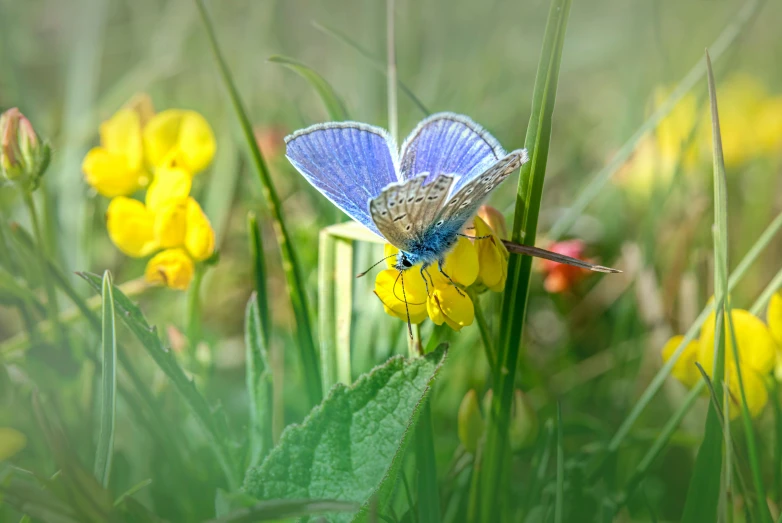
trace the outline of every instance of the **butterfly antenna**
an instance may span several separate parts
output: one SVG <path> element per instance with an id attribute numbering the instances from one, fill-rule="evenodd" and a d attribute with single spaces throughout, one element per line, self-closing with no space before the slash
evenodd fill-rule
<path id="1" fill-rule="evenodd" d="M 412 341 L 413 336 L 409 311 L 409 307 L 406 298 L 405 288 L 404 284 L 403 271 L 399 271 L 399 277 L 401 277 L 402 288 L 406 311 L 407 319 L 407 324 L 410 338 Z"/>
<path id="2" fill-rule="evenodd" d="M 374 264 L 366 270 L 357 275 L 356 278 L 360 278 L 364 276 L 375 267 L 386 260 L 395 256 L 396 256 L 396 254 L 392 254 L 383 258 Z"/>

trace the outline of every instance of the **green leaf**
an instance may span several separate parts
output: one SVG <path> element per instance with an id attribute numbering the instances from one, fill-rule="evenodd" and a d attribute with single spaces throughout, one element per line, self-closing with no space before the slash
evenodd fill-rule
<path id="1" fill-rule="evenodd" d="M 270 56 L 268 61 L 282 65 L 292 70 L 304 78 L 314 89 L 321 99 L 331 120 L 334 121 L 344 121 L 348 119 L 348 115 L 343 103 L 329 83 L 318 73 L 308 66 L 292 58 L 278 55 Z"/>
<path id="2" fill-rule="evenodd" d="M 350 387 L 340 384 L 335 385 L 323 403 L 312 411 L 302 424 L 288 427 L 277 445 L 261 466 L 248 471 L 245 484 L 246 491 L 262 500 L 281 499 L 324 498 L 361 504 L 361 511 L 354 517 L 342 514 L 328 516 L 331 522 L 366 521 L 372 497 L 380 510 L 384 510 L 390 500 L 390 494 L 399 472 L 410 436 L 433 380 L 445 359 L 446 349 L 442 347 L 425 357 L 409 360 L 400 356 L 392 358 L 359 379 Z"/>
<path id="3" fill-rule="evenodd" d="M 317 405 L 322 400 L 321 378 L 306 289 L 294 245 L 282 215 L 281 204 L 262 153 L 255 138 L 252 125 L 219 46 L 213 25 L 202 0 L 193 0 L 203 23 L 221 76 L 226 86 L 248 148 L 251 160 L 262 186 L 267 206 L 271 214 L 285 274 L 296 324 L 295 329 L 304 378 L 304 382 L 311 405 Z"/>
<path id="4" fill-rule="evenodd" d="M 508 276 L 504 292 L 500 322 L 500 342 L 497 348 L 495 376 L 496 384 L 489 416 L 481 481 L 481 521 L 499 521 L 501 505 L 498 501 L 505 491 L 504 470 L 507 464 L 509 419 L 512 406 L 517 365 L 528 296 L 533 259 L 528 256 L 513 256 L 509 261 Z M 561 60 L 571 0 L 552 0 L 551 4 L 533 92 L 532 109 L 524 145 L 531 154 L 531 160 L 521 168 L 512 233 L 512 240 L 534 246 L 543 188 Z"/>
<path id="5" fill-rule="evenodd" d="M 170 379 L 210 438 L 211 446 L 230 484 L 234 486 L 238 483 L 231 453 L 228 447 L 229 442 L 228 429 L 223 419 L 213 415 L 211 407 L 206 400 L 198 391 L 193 382 L 180 367 L 173 353 L 164 347 L 157 333 L 157 329 L 149 324 L 141 311 L 118 287 L 114 286 L 113 291 L 115 307 L 123 321 L 139 341 L 158 366 Z M 100 292 L 102 281 L 96 274 L 81 272 L 77 274 L 90 284 L 96 291 Z"/>
<path id="6" fill-rule="evenodd" d="M 249 467 L 258 466 L 273 446 L 273 439 L 272 420 L 273 406 L 272 402 L 273 388 L 272 375 L 262 329 L 257 295 L 253 294 L 247 304 L 245 318 L 246 383 L 249 399 L 250 423 L 249 427 L 250 453 Z"/>
<path id="7" fill-rule="evenodd" d="M 99 415 L 100 427 L 94 466 L 95 478 L 107 489 L 110 477 L 113 450 L 116 413 L 117 370 L 116 366 L 117 354 L 117 344 L 116 339 L 114 301 L 112 290 L 112 281 L 110 273 L 105 271 L 102 282 L 102 369 L 100 411 Z"/>

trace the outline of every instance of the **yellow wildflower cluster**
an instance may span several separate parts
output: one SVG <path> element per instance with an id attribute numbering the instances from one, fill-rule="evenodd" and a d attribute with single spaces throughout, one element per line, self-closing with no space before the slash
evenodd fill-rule
<path id="1" fill-rule="evenodd" d="M 474 304 L 465 291 L 469 287 L 502 291 L 507 277 L 507 263 L 509 254 L 496 231 L 504 231 L 504 221 L 501 214 L 495 209 L 483 206 L 475 218 L 474 227 L 468 233 L 477 239 L 459 237 L 456 245 L 445 258 L 443 270 L 459 287 L 451 283 L 434 265 L 422 272 L 419 264 L 401 274 L 393 266 L 393 257 L 387 260 L 388 268 L 377 274 L 374 291 L 383 304 L 386 313 L 406 321 L 409 315 L 411 323 L 419 324 L 428 317 L 437 325 L 446 324 L 458 332 L 462 327 L 471 325 L 474 319 Z M 393 256 L 399 251 L 390 244 L 385 244 L 385 256 Z M 493 229 L 488 223 L 496 224 Z"/>
<path id="2" fill-rule="evenodd" d="M 653 184 L 669 182 L 679 165 L 686 174 L 697 167 L 710 165 L 712 154 L 711 127 L 711 116 L 706 102 L 699 104 L 695 94 L 686 94 L 660 123 L 655 131 L 648 134 L 640 141 L 633 157 L 619 175 L 620 183 L 642 194 L 646 194 Z M 730 77 L 718 87 L 720 125 L 725 164 L 729 171 L 754 159 L 765 158 L 782 152 L 782 95 L 771 95 L 757 78 L 739 73 Z M 660 107 L 670 91 L 659 88 L 655 93 L 653 107 Z"/>
<path id="3" fill-rule="evenodd" d="M 772 370 L 777 369 L 777 379 L 782 365 L 782 294 L 777 293 L 772 298 L 769 304 L 766 323 L 748 311 L 740 309 L 731 309 L 731 317 L 738 349 L 739 363 L 748 409 L 753 417 L 760 414 L 768 401 L 766 381 Z M 713 378 L 716 315 L 712 313 L 702 326 L 699 338 L 687 345 L 672 369 L 672 375 L 686 386 L 692 387 L 702 378 L 695 364 L 699 363 L 707 374 Z M 741 396 L 739 387 L 738 372 L 734 355 L 734 345 L 726 318 L 726 346 L 724 379 L 728 386 L 730 405 L 729 409 L 731 420 L 740 414 L 741 408 Z M 663 360 L 668 361 L 683 339 L 683 336 L 673 336 L 662 349 Z"/>
<path id="4" fill-rule="evenodd" d="M 207 167 L 212 160 L 216 148 L 212 129 L 201 115 L 193 111 L 171 109 L 155 114 L 147 97 L 120 110 L 100 127 L 100 145 L 89 151 L 82 164 L 86 181 L 101 195 L 112 198 L 106 214 L 108 232 L 112 241 L 123 253 L 133 257 L 144 257 L 157 252 L 148 263 L 144 274 L 149 283 L 163 284 L 175 289 L 186 289 L 193 277 L 196 262 L 208 259 L 214 252 L 214 231 L 200 206 L 190 195 L 193 176 Z M 146 194 L 143 202 L 130 196 L 145 188 Z"/>

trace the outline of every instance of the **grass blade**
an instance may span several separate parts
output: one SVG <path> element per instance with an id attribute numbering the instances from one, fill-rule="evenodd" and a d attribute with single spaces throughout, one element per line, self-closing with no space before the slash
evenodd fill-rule
<path id="1" fill-rule="evenodd" d="M 297 345 L 299 350 L 306 389 L 311 406 L 317 404 L 322 400 L 321 379 L 306 290 L 297 255 L 283 218 L 280 201 L 273 184 L 265 161 L 255 138 L 249 118 L 218 44 L 215 32 L 203 0 L 193 0 L 200 15 L 208 37 L 210 45 L 241 127 L 253 164 L 262 186 L 267 205 L 271 213 L 280 250 L 296 323 Z"/>
<path id="2" fill-rule="evenodd" d="M 638 144 L 645 134 L 655 129 L 658 125 L 671 111 L 682 97 L 702 79 L 706 72 L 705 66 L 700 59 L 685 76 L 662 104 L 620 148 L 607 165 L 592 176 L 590 180 L 569 208 L 555 222 L 546 236 L 553 241 L 559 239 L 566 233 L 589 204 L 598 196 L 605 185 L 630 157 Z M 759 0 L 752 0 L 746 3 L 710 46 L 715 60 L 719 58 L 736 40 L 758 9 L 761 3 Z"/>
<path id="3" fill-rule="evenodd" d="M 316 92 L 324 105 L 329 117 L 333 121 L 346 121 L 348 117 L 344 104 L 333 88 L 320 74 L 310 67 L 299 61 L 289 57 L 279 55 L 275 55 L 268 58 L 268 61 L 285 66 L 298 74 L 306 80 Z"/>
<path id="4" fill-rule="evenodd" d="M 437 523 L 441 522 L 440 499 L 437 476 L 431 407 L 427 399 L 422 407 L 420 416 L 415 431 L 415 451 L 416 467 L 418 471 L 417 496 L 418 513 L 420 521 L 430 523 Z"/>
<path id="5" fill-rule="evenodd" d="M 497 353 L 497 374 L 499 379 L 495 386 L 489 417 L 481 484 L 481 521 L 499 521 L 500 500 L 504 491 L 502 479 L 508 450 L 508 430 L 521 337 L 527 302 L 533 258 L 526 256 L 515 256 L 510 259 L 500 322 L 501 335 Z M 524 146 L 531 152 L 531 161 L 522 167 L 516 202 L 512 238 L 514 242 L 534 245 L 551 133 L 551 125 L 563 46 L 570 7 L 570 0 L 552 0 L 533 93 L 532 110 Z"/>
<path id="6" fill-rule="evenodd" d="M 177 362 L 173 352 L 164 348 L 157 333 L 157 329 L 149 324 L 138 307 L 114 285 L 113 291 L 115 308 L 119 311 L 119 316 L 159 367 L 168 377 L 181 395 L 209 437 L 212 449 L 222 469 L 231 488 L 237 488 L 239 483 L 238 474 L 233 462 L 233 457 L 229 448 L 230 441 L 225 420 L 214 415 L 211 406 L 196 388 L 194 383 L 184 372 Z M 96 275 L 88 273 L 77 273 L 97 291 L 101 290 L 101 279 Z"/>
<path id="7" fill-rule="evenodd" d="M 728 266 L 727 251 L 728 247 L 727 214 L 727 187 L 713 74 L 708 53 L 706 53 L 706 66 L 708 74 L 712 127 L 714 186 L 714 260 L 715 266 L 714 281 L 716 314 L 713 377 L 714 398 L 717 406 L 711 402 L 707 416 L 704 439 L 698 452 L 695 466 L 688 490 L 682 521 L 691 522 L 716 520 L 720 494 L 720 481 L 722 477 L 723 449 L 723 436 L 718 410 L 722 408 L 724 398 L 722 378 L 724 376 L 726 336 L 725 319 L 730 317 L 730 311 L 726 296 L 728 284 Z M 730 445 L 726 445 L 726 459 L 729 459 Z M 730 469 L 725 476 L 726 481 L 730 481 Z"/>
<path id="8" fill-rule="evenodd" d="M 348 36 L 335 28 L 321 24 L 317 22 L 313 22 L 313 26 L 327 35 L 331 36 L 355 50 L 363 57 L 372 64 L 373 67 L 385 76 L 389 75 L 387 69 L 382 60 L 372 55 L 372 53 Z M 431 112 L 406 84 L 402 80 L 397 79 L 398 88 L 402 91 L 425 116 L 429 116 Z"/>
<path id="9" fill-rule="evenodd" d="M 265 255 L 261 238 L 261 233 L 255 212 L 248 212 L 247 223 L 251 257 L 253 261 L 253 266 L 256 300 L 259 316 L 261 336 L 264 347 L 268 350 L 270 346 L 271 328 L 271 324 L 267 286 Z"/>
<path id="10" fill-rule="evenodd" d="M 562 523 L 564 515 L 564 477 L 565 473 L 564 468 L 563 426 L 562 421 L 561 405 L 558 401 L 557 406 L 557 456 L 556 469 L 557 473 L 556 480 L 556 490 L 554 514 L 554 519 L 555 523 Z"/>
<path id="11" fill-rule="evenodd" d="M 99 417 L 100 427 L 94 466 L 95 477 L 102 484 L 104 488 L 108 488 L 112 461 L 116 415 L 117 361 L 117 348 L 115 324 L 115 314 L 111 274 L 107 271 L 103 275 L 102 286 L 102 378 L 100 409 Z"/>
<path id="12" fill-rule="evenodd" d="M 250 453 L 249 467 L 258 466 L 271 449 L 273 445 L 273 384 L 267 349 L 264 339 L 259 306 L 256 293 L 248 301 L 245 316 L 246 385 L 249 399 L 250 421 L 249 429 Z"/>

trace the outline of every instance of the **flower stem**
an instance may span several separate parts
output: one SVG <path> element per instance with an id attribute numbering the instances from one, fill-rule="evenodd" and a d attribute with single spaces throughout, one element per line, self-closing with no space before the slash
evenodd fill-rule
<path id="1" fill-rule="evenodd" d="M 475 317 L 479 330 L 486 358 L 493 376 L 497 379 L 495 373 L 496 369 L 496 350 L 493 342 L 490 328 L 479 302 L 479 297 L 473 292 L 468 290 L 469 293 L 474 305 Z"/>
<path id="2" fill-rule="evenodd" d="M 187 335 L 191 351 L 194 351 L 201 340 L 201 289 L 205 268 L 202 264 L 196 264 L 194 277 L 189 289 L 187 307 Z"/>
<path id="3" fill-rule="evenodd" d="M 48 255 L 34 200 L 30 192 L 24 191 L 23 196 L 24 203 L 27 209 L 32 225 L 41 277 L 47 297 L 46 305 L 49 318 L 55 325 L 55 335 L 58 347 L 66 347 L 68 343 L 67 333 L 60 321 L 58 305 L 56 299 L 56 293 L 50 277 L 46 262 Z"/>

